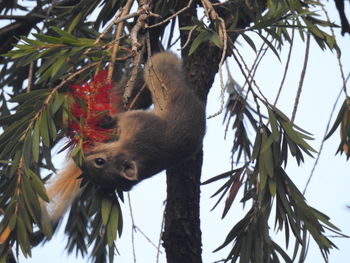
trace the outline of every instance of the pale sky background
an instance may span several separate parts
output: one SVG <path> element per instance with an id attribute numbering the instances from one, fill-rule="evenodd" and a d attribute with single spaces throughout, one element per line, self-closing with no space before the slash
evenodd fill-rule
<path id="1" fill-rule="evenodd" d="M 295 123 L 315 135 L 315 140 L 309 143 L 318 151 L 331 111 L 342 85 L 336 54 L 329 51 L 323 52 L 312 40 L 310 51 L 310 57 L 306 76 Z M 350 181 L 349 164 L 344 156 L 334 155 L 338 147 L 340 133 L 336 133 L 326 142 L 313 178 L 306 194 L 307 201 L 312 206 L 331 217 L 331 222 L 343 230 L 345 234 L 350 235 L 350 211 L 346 206 L 350 204 Z M 223 205 L 219 205 L 214 211 L 210 212 L 217 199 L 209 199 L 223 182 L 202 186 L 201 203 L 201 221 L 203 249 L 203 263 L 210 263 L 226 257 L 231 245 L 216 254 L 211 252 L 222 243 L 228 232 L 244 215 L 238 197 L 225 219 L 221 220 Z M 130 193 L 134 215 L 135 223 L 150 239 L 153 243 L 158 244 L 160 228 L 166 195 L 165 175 L 162 173 L 137 185 Z M 223 172 L 230 170 L 230 152 L 232 144 L 232 137 L 224 138 L 223 114 L 207 121 L 207 131 L 204 143 L 204 160 L 202 182 Z M 74 263 L 88 262 L 88 259 L 77 258 L 73 255 L 68 256 L 64 249 L 67 240 L 62 234 L 64 227 L 60 230 L 50 242 L 33 249 L 31 259 L 20 258 L 20 262 L 27 263 L 42 263 L 50 261 L 52 263 Z M 261 64 L 256 78 L 265 95 L 272 101 L 275 97 L 282 77 L 288 46 L 286 46 L 281 57 L 281 63 L 270 50 Z M 291 116 L 296 92 L 304 58 L 304 52 L 305 44 L 298 41 L 294 46 L 290 68 L 284 88 L 277 106 L 287 115 Z M 122 206 L 124 225 L 122 237 L 116 242 L 120 255 L 115 256 L 115 262 L 133 262 L 131 238 L 131 221 L 126 197 L 126 201 Z M 288 160 L 287 173 L 296 184 L 303 190 L 315 160 L 305 156 L 305 163 L 300 168 L 290 156 Z M 136 257 L 138 263 L 156 262 L 157 250 L 137 231 L 135 235 Z M 331 263 L 347 262 L 350 257 L 350 239 L 334 238 L 331 240 L 338 246 L 339 250 L 332 250 L 329 258 Z M 343 64 L 345 75 L 350 72 L 350 36 L 340 37 L 340 29 L 336 29 L 338 43 L 343 52 L 341 60 Z M 210 94 L 207 109 L 208 116 L 220 110 L 220 90 L 218 75 Z M 306 262 L 311 263 L 324 261 L 315 244 L 312 240 Z M 239 39 L 241 45 L 240 50 L 247 60 L 252 62 L 256 55 L 243 40 Z M 244 81 L 233 59 L 229 59 L 230 70 L 237 82 L 243 85 Z M 338 14 L 335 9 L 333 1 L 329 1 L 327 9 L 333 21 L 339 22 Z M 343 94 L 332 119 L 332 123 L 344 99 Z M 166 262 L 163 248 L 158 262 Z M 279 243 L 284 241 L 277 236 Z"/>

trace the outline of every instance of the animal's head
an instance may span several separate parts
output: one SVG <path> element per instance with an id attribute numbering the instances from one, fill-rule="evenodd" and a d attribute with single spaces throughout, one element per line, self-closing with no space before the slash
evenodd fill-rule
<path id="1" fill-rule="evenodd" d="M 83 173 L 86 177 L 95 183 L 100 185 L 105 188 L 110 189 L 118 189 L 124 191 L 130 190 L 134 185 L 138 183 L 138 170 L 136 161 L 132 159 L 130 155 L 129 155 L 119 147 L 118 142 L 113 142 L 99 145 L 87 153 L 82 167 Z"/>

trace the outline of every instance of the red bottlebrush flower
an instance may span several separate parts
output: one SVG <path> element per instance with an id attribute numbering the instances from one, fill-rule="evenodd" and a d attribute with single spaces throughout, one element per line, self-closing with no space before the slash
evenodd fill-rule
<path id="1" fill-rule="evenodd" d="M 69 144 L 76 145 L 81 138 L 83 141 L 83 150 L 86 150 L 90 146 L 97 142 L 103 142 L 111 139 L 116 136 L 113 134 L 111 129 L 106 129 L 99 126 L 105 121 L 105 116 L 113 114 L 121 110 L 115 106 L 119 104 L 121 97 L 113 97 L 114 108 L 111 104 L 111 97 L 110 92 L 113 86 L 112 82 L 107 80 L 107 71 L 104 70 L 97 73 L 91 82 L 84 83 L 83 85 L 71 85 L 69 93 L 72 99 L 72 103 L 70 107 L 70 112 L 72 116 L 68 124 L 70 129 L 67 135 L 70 139 Z"/>

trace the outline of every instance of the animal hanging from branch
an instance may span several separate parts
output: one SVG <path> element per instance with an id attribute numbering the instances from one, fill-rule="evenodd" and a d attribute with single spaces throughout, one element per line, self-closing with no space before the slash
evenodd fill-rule
<path id="1" fill-rule="evenodd" d="M 81 174 L 109 191 L 117 190 L 128 191 L 136 184 L 166 169 L 177 165 L 192 157 L 201 147 L 205 129 L 205 106 L 186 82 L 180 59 L 170 52 L 162 52 L 151 57 L 144 68 L 144 80 L 151 94 L 153 105 L 153 109 L 149 111 L 143 110 L 133 110 L 122 112 L 120 107 L 111 106 L 106 94 L 111 91 L 111 85 L 105 82 L 104 72 L 99 74 L 92 83 L 94 90 L 84 91 L 88 86 L 74 93 L 82 100 L 80 106 L 74 104 L 72 114 L 78 119 L 83 119 L 83 123 L 77 121 L 71 135 L 74 143 L 77 130 L 83 140 L 83 149 L 85 157 L 81 169 L 73 162 L 57 176 L 56 180 L 48 187 L 47 191 L 51 201 L 49 213 L 53 222 L 57 221 L 79 193 Z M 93 101 L 93 106 L 85 101 Z M 86 111 L 81 111 L 83 104 Z M 107 113 L 110 118 L 104 119 Z"/>

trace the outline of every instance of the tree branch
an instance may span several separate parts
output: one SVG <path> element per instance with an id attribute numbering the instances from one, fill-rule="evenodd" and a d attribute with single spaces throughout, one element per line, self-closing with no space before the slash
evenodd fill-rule
<path id="1" fill-rule="evenodd" d="M 51 7 L 50 6 L 42 10 L 40 6 L 36 6 L 26 15 L 14 22 L 1 28 L 0 29 L 0 39 L 2 40 L 0 44 L 0 54 L 6 53 L 12 49 L 15 44 L 19 42 L 21 36 L 27 36 L 30 32 L 35 26 L 37 24 L 45 20 L 47 12 Z M 54 6 L 58 7 L 72 5 L 76 4 L 80 0 L 67 0 L 61 1 Z M 5 58 L 0 55 L 0 62 Z"/>

